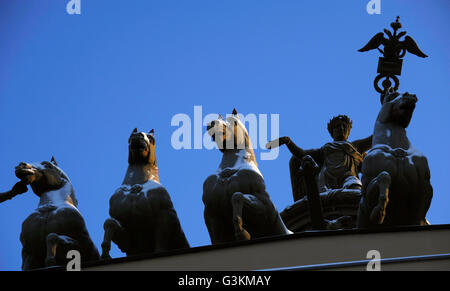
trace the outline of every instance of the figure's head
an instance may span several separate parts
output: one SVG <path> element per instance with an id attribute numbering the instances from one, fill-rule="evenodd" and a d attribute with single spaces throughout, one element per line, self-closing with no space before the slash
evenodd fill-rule
<path id="1" fill-rule="evenodd" d="M 384 119 L 383 122 L 390 122 L 401 125 L 404 128 L 408 127 L 415 109 L 416 104 L 418 100 L 415 94 L 410 94 L 406 92 L 402 94 L 392 90 L 386 94 L 383 100 L 383 104 L 382 106 L 389 109 L 389 112 Z"/>
<path id="2" fill-rule="evenodd" d="M 352 126 L 352 122 L 348 116 L 344 115 L 339 115 L 334 117 L 329 121 L 328 126 L 328 130 L 334 141 L 345 141 L 348 139 Z"/>
<path id="3" fill-rule="evenodd" d="M 139 132 L 136 127 L 131 134 L 128 141 L 129 155 L 128 160 L 129 164 L 146 164 L 150 163 L 152 164 L 156 162 L 155 151 L 155 137 L 153 128 L 149 133 Z"/>
<path id="4" fill-rule="evenodd" d="M 38 163 L 29 163 L 21 162 L 15 169 L 15 173 L 16 177 L 30 185 L 34 193 L 39 196 L 46 192 L 59 189 L 67 183 L 71 183 L 68 177 L 58 166 L 56 160 L 52 157 L 51 162 L 45 161 Z M 73 201 L 76 206 L 76 201 L 74 198 Z"/>
<path id="5" fill-rule="evenodd" d="M 244 149 L 251 148 L 251 144 L 248 133 L 244 125 L 240 120 L 236 109 L 234 109 L 232 115 L 228 116 L 225 121 L 220 114 L 218 119 L 212 121 L 207 125 L 207 129 L 208 133 L 216 143 L 218 147 L 222 152 L 229 149 Z"/>

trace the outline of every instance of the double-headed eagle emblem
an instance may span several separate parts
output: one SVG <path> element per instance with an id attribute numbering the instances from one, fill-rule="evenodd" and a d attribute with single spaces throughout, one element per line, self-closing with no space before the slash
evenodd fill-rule
<path id="1" fill-rule="evenodd" d="M 395 22 L 393 22 L 389 25 L 393 28 L 393 33 L 385 28 L 383 32 L 378 33 L 362 48 L 357 51 L 363 52 L 376 49 L 384 55 L 379 58 L 378 68 L 377 72 L 379 74 L 374 81 L 375 90 L 383 95 L 390 88 L 392 84 L 389 79 L 393 79 L 395 83 L 394 90 L 397 90 L 399 85 L 399 81 L 396 75 L 401 75 L 401 72 L 403 60 L 402 59 L 407 52 L 423 58 L 427 58 L 427 55 L 421 51 L 412 37 L 406 36 L 406 30 L 398 33 L 397 32 L 402 26 L 399 21 L 399 17 L 397 17 Z M 378 82 L 383 78 L 385 78 L 382 84 L 384 88 L 384 91 L 378 86 Z M 380 49 L 381 45 L 383 45 L 384 49 Z M 383 35 L 385 34 L 389 37 L 387 38 Z M 404 36 L 404 40 L 399 40 Z"/>
<path id="2" fill-rule="evenodd" d="M 408 52 L 423 58 L 428 56 L 422 52 L 412 37 L 408 36 L 405 36 L 404 40 L 400 42 L 400 38 L 404 36 L 408 32 L 404 31 L 400 32 L 397 35 L 397 30 L 402 27 L 399 21 L 399 17 L 397 17 L 396 22 L 391 23 L 391 27 L 393 28 L 394 32 L 393 34 L 385 28 L 383 32 L 378 33 L 362 48 L 357 51 L 362 52 L 377 49 L 383 54 L 385 58 L 392 59 L 401 58 Z M 384 50 L 379 49 L 380 45 L 384 45 Z M 389 37 L 385 39 L 384 33 Z"/>

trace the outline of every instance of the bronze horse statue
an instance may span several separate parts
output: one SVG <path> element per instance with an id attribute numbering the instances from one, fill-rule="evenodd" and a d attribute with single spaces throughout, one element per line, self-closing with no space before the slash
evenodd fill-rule
<path id="1" fill-rule="evenodd" d="M 390 89 L 385 96 L 374 127 L 372 147 L 368 152 L 362 163 L 362 197 L 359 208 L 357 224 L 358 228 L 371 228 L 381 226 L 419 225 L 429 224 L 425 217 L 431 203 L 433 191 L 430 181 L 430 172 L 427 159 L 423 154 L 413 147 L 406 134 L 406 129 L 409 124 L 413 114 L 417 100 L 416 96 L 408 93 L 400 94 Z"/>
<path id="2" fill-rule="evenodd" d="M 90 238 L 84 220 L 77 207 L 77 202 L 72 185 L 68 177 L 57 165 L 53 157 L 51 161 L 31 164 L 27 163 L 20 163 L 15 170 L 15 174 L 24 183 L 31 186 L 32 190 L 40 199 L 37 209 L 23 222 L 20 239 L 23 246 L 22 253 L 22 269 L 27 270 L 56 265 L 62 265 L 67 263 L 67 251 L 76 250 L 80 252 L 82 262 L 98 260 L 100 257 L 97 249 Z"/>
<path id="3" fill-rule="evenodd" d="M 223 154 L 221 162 L 217 171 L 206 179 L 203 185 L 204 218 L 208 229 L 212 244 L 241 240 L 247 240 L 267 236 L 291 234 L 284 224 L 280 216 L 267 193 L 264 179 L 258 168 L 254 153 L 247 130 L 240 120 L 235 109 L 233 115 L 224 120 L 220 117 L 207 125 L 208 132 Z"/>
<path id="4" fill-rule="evenodd" d="M 160 183 L 155 151 L 155 138 L 153 129 L 147 134 L 134 129 L 128 141 L 129 152 L 128 161 L 129 165 L 123 182 L 110 199 L 110 206 L 109 213 L 111 217 L 104 222 L 104 240 L 102 244 L 102 258 L 108 259 L 112 240 L 128 256 L 138 254 L 185 248 L 190 248 L 182 229 L 168 192 Z"/>

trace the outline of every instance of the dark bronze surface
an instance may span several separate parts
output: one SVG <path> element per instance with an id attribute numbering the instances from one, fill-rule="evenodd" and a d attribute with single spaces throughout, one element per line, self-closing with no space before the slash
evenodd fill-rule
<path id="1" fill-rule="evenodd" d="M 88 233 L 84 220 L 77 208 L 77 202 L 71 182 L 64 172 L 58 166 L 53 157 L 51 161 L 38 164 L 21 163 L 16 167 L 15 174 L 20 179 L 22 184 L 30 185 L 33 191 L 40 199 L 37 209 L 23 222 L 20 240 L 23 246 L 22 253 L 22 269 L 27 270 L 63 264 L 67 262 L 66 255 L 69 250 L 76 250 L 80 252 L 82 262 L 98 260 L 100 256 Z M 18 188 L 22 191 L 27 188 L 22 185 Z"/>
<path id="2" fill-rule="evenodd" d="M 361 182 L 358 176 L 365 151 L 370 148 L 372 136 L 351 142 L 347 142 L 353 122 L 346 115 L 338 115 L 328 122 L 328 131 L 334 140 L 317 149 L 304 150 L 293 143 L 289 137 L 282 137 L 267 144 L 266 148 L 273 148 L 280 145 L 286 145 L 292 154 L 289 165 L 294 202 L 299 202 L 297 206 L 307 204 L 311 219 L 299 224 L 292 216 L 300 216 L 304 214 L 297 212 L 307 210 L 302 207 L 294 207 L 284 210 L 282 214 L 283 218 L 294 231 L 302 231 L 308 228 L 318 229 L 351 227 L 355 225 L 357 204 L 358 200 L 353 199 L 360 196 Z M 322 205 L 322 201 L 337 201 L 341 204 L 344 199 L 345 210 L 354 209 L 353 212 L 336 211 L 337 207 L 333 207 L 332 203 L 327 203 L 331 208 L 327 208 L 325 214 Z M 316 167 L 309 167 L 311 171 L 305 171 L 303 162 L 313 165 L 317 162 Z"/>
<path id="3" fill-rule="evenodd" d="M 117 189 L 110 200 L 110 218 L 105 221 L 104 226 L 105 233 L 102 245 L 102 259 L 110 259 L 109 253 L 112 240 L 127 256 L 145 253 L 151 253 L 175 249 L 190 248 L 182 229 L 168 192 L 159 182 L 159 175 L 155 150 L 155 137 L 153 129 L 147 134 L 134 129 L 128 141 L 129 149 L 129 154 L 128 158 L 129 164 L 122 186 Z"/>
<path id="4" fill-rule="evenodd" d="M 237 111 L 233 109 L 233 114 L 225 120 L 220 117 L 212 122 L 207 126 L 208 132 L 223 153 L 222 160 L 216 173 L 209 176 L 205 181 L 203 187 L 204 216 L 212 244 L 224 243 L 239 240 L 247 240 L 254 238 L 291 233 L 285 226 L 280 216 L 267 193 L 264 179 L 259 171 L 252 146 L 247 131 L 238 116 Z"/>
<path id="5" fill-rule="evenodd" d="M 385 98 L 374 127 L 372 147 L 367 153 L 362 165 L 362 179 L 363 185 L 357 225 L 361 228 L 368 228 L 407 225 L 423 225 L 428 223 L 425 217 L 431 203 L 433 192 L 430 182 L 430 172 L 426 157 L 411 145 L 405 130 L 409 124 L 413 114 L 417 100 L 416 96 L 408 93 L 400 94 L 396 92 L 391 88 Z"/>
<path id="6" fill-rule="evenodd" d="M 407 51 L 415 55 L 424 58 L 428 57 L 419 48 L 413 38 L 405 35 L 407 31 L 397 32 L 402 26 L 399 21 L 399 17 L 397 17 L 395 22 L 391 23 L 391 28 L 393 29 L 393 33 L 385 28 L 383 32 L 378 33 L 362 48 L 357 51 L 362 52 L 377 49 L 384 57 L 380 57 L 377 70 L 378 75 L 374 81 L 374 86 L 377 92 L 381 93 L 383 97 L 387 89 L 391 87 L 392 83 L 389 79 L 395 80 L 394 90 L 398 90 L 399 86 L 399 81 L 396 75 L 401 75 L 402 65 L 403 61 L 402 59 L 405 55 Z M 378 82 L 383 78 L 385 78 L 382 84 L 383 90 L 378 86 Z M 379 48 L 382 44 L 384 48 L 383 50 Z M 384 32 L 388 37 L 387 39 L 384 35 Z M 404 40 L 399 40 L 404 36 Z"/>

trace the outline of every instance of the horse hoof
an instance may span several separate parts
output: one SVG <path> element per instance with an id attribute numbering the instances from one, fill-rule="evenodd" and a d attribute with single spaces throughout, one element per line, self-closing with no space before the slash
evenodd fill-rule
<path id="1" fill-rule="evenodd" d="M 53 258 L 47 258 L 45 261 L 45 266 L 48 267 L 54 266 L 56 265 L 56 261 L 55 257 L 51 257 Z"/>
<path id="2" fill-rule="evenodd" d="M 386 194 L 386 197 L 380 201 L 379 202 L 373 209 L 370 217 L 372 221 L 376 222 L 379 225 L 383 224 L 384 220 L 386 216 L 386 210 L 388 202 L 388 199 Z"/>
<path id="3" fill-rule="evenodd" d="M 379 225 L 383 224 L 385 217 L 385 209 L 378 205 L 372 211 L 370 215 L 370 220 L 374 223 Z"/>
<path id="4" fill-rule="evenodd" d="M 236 240 L 241 241 L 246 240 L 250 240 L 251 238 L 250 234 L 244 229 L 243 229 L 240 231 L 235 233 L 235 236 Z"/>
<path id="5" fill-rule="evenodd" d="M 109 253 L 111 246 L 110 244 L 103 242 L 101 246 L 102 246 L 102 250 L 101 259 L 111 259 L 111 257 Z"/>
<path id="6" fill-rule="evenodd" d="M 350 216 L 343 216 L 333 220 L 326 220 L 326 229 L 329 230 L 352 229 L 351 228 L 353 227 L 352 222 L 352 217 Z"/>
<path id="7" fill-rule="evenodd" d="M 108 254 L 110 253 L 102 253 L 101 258 L 103 260 L 107 260 L 112 259 L 110 255 Z"/>

